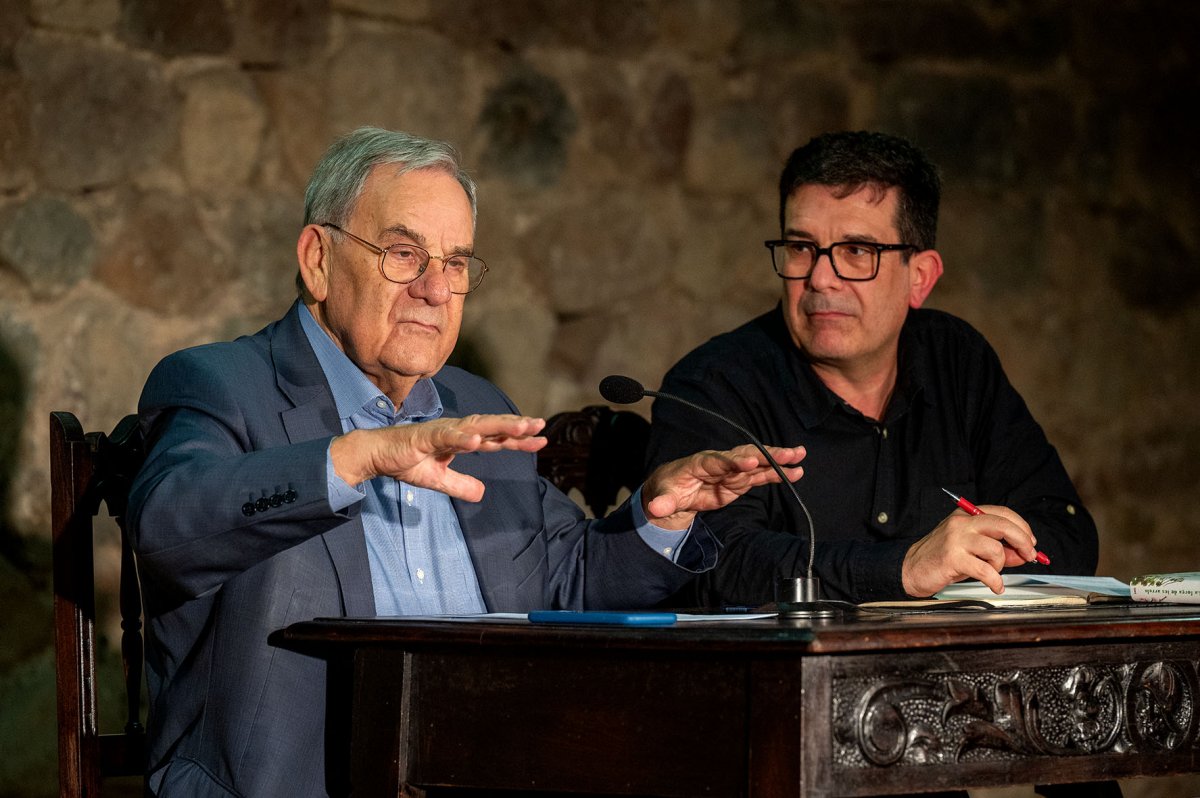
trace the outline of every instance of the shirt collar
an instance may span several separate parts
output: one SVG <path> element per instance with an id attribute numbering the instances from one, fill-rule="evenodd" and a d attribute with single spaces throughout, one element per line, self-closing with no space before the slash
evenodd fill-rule
<path id="1" fill-rule="evenodd" d="M 302 304 L 299 311 L 300 323 L 329 384 L 339 417 L 345 420 L 362 413 L 382 418 L 388 424 L 406 421 L 418 422 L 440 417 L 443 412 L 443 406 L 435 385 L 429 378 L 419 378 L 398 410 L 392 403 L 345 354 L 317 322 L 306 305 Z"/>

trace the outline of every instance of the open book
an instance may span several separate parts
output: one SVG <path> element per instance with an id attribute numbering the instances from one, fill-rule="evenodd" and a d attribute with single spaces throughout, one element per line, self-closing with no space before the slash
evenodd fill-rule
<path id="1" fill-rule="evenodd" d="M 1128 602 L 1131 597 L 1130 586 L 1112 577 L 1086 577 L 1063 575 L 1003 574 L 1005 592 L 998 595 L 981 582 L 971 580 L 950 585 L 929 599 L 917 599 L 902 601 L 870 602 L 859 606 L 866 608 L 895 609 L 914 609 L 923 607 L 934 609 L 939 605 L 957 602 L 954 607 L 982 609 L 997 608 L 1031 608 L 1051 606 L 1085 605 L 1091 603 L 1114 602 Z"/>
<path id="2" fill-rule="evenodd" d="M 1019 605 L 1023 606 L 1084 604 L 1118 600 L 1128 601 L 1132 596 L 1129 586 L 1112 577 L 1089 577 L 1057 575 L 1004 574 L 1005 592 L 999 595 L 992 593 L 988 587 L 974 580 L 949 585 L 934 596 L 939 600 L 973 600 L 984 601 L 994 606 Z"/>

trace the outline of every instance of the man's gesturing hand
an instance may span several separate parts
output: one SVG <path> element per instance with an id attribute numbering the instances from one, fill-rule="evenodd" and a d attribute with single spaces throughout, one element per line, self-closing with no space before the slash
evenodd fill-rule
<path id="1" fill-rule="evenodd" d="M 704 451 L 660 466 L 647 479 L 642 488 L 642 503 L 647 519 L 663 529 L 683 530 L 690 525 L 696 512 L 717 509 L 726 505 L 756 486 L 780 481 L 778 476 L 758 450 L 749 444 L 726 451 Z M 767 447 L 792 482 L 803 475 L 803 469 L 796 466 L 805 456 L 804 447 Z"/>
<path id="2" fill-rule="evenodd" d="M 450 465 L 456 454 L 470 452 L 493 452 L 502 450 L 537 451 L 546 444 L 546 438 L 538 436 L 545 424 L 543 419 L 512 415 L 473 415 L 461 418 L 444 418 L 422 423 L 367 430 L 356 430 L 334 439 L 329 450 L 336 473 L 349 484 L 355 485 L 376 476 L 389 476 L 409 484 L 439 491 L 466 501 L 479 501 L 485 492 L 483 482 L 453 470 Z"/>
<path id="3" fill-rule="evenodd" d="M 1003 593 L 1002 569 L 1034 561 L 1036 557 L 1036 539 L 1027 522 L 1010 508 L 989 505 L 980 507 L 983 515 L 971 516 L 959 511 L 952 513 L 928 534 L 912 545 L 905 556 L 902 567 L 902 581 L 905 592 L 912 597 L 928 597 L 952 583 L 972 578 L 984 583 L 996 594 Z"/>

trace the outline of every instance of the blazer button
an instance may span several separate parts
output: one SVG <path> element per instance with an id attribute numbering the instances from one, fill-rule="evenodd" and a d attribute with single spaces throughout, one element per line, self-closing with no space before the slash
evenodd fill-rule
<path id="1" fill-rule="evenodd" d="M 297 500 L 298 496 L 297 492 L 293 489 L 290 489 L 283 494 L 283 501 L 286 503 L 292 503 Z"/>
<path id="2" fill-rule="evenodd" d="M 260 512 L 265 512 L 270 508 L 270 504 L 269 500 L 265 497 L 258 499 L 255 503 L 255 508 Z"/>
<path id="3" fill-rule="evenodd" d="M 281 494 L 277 493 L 271 496 L 269 500 L 271 507 L 275 508 L 280 506 L 283 502 L 283 498 Z"/>
<path id="4" fill-rule="evenodd" d="M 253 516 L 256 512 L 256 508 L 254 502 L 248 502 L 243 504 L 241 510 L 243 514 L 248 517 Z"/>

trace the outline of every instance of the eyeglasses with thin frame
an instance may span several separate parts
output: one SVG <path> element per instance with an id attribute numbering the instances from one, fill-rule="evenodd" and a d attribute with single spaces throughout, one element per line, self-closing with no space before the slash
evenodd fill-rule
<path id="1" fill-rule="evenodd" d="M 405 284 L 415 281 L 424 273 L 432 259 L 443 261 L 443 272 L 449 284 L 451 293 L 466 294 L 477 288 L 488 270 L 486 263 L 481 259 L 472 255 L 459 254 L 444 256 L 434 256 L 422 247 L 405 241 L 382 248 L 332 223 L 322 223 L 321 226 L 338 231 L 379 255 L 379 269 L 384 278 L 394 283 Z"/>
<path id="2" fill-rule="evenodd" d="M 779 277 L 789 280 L 804 280 L 810 277 L 821 255 L 827 255 L 835 275 L 840 279 L 848 281 L 869 281 L 875 279 L 878 273 L 882 254 L 888 251 L 917 251 L 918 247 L 907 244 L 886 244 L 858 241 L 839 241 L 822 248 L 812 241 L 794 240 L 768 240 L 763 243 L 771 252 L 773 268 Z"/>

